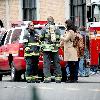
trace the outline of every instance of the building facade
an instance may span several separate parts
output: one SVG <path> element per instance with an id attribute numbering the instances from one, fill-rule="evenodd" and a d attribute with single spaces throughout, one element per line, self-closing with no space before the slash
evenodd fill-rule
<path id="1" fill-rule="evenodd" d="M 69 13 L 69 0 L 55 0 L 53 1 L 49 0 L 0 0 L 0 18 L 3 22 L 5 27 L 8 28 L 10 27 L 12 22 L 14 21 L 18 21 L 25 20 L 23 21 L 36 20 L 46 20 L 48 16 L 53 16 L 55 20 L 56 23 L 64 24 L 64 22 L 66 18 L 68 19 L 70 14 Z"/>
<path id="2" fill-rule="evenodd" d="M 11 26 L 11 22 L 17 20 L 21 20 L 22 19 L 21 6 L 21 2 L 20 1 L 22 0 L 0 0 L 0 18 L 3 22 L 5 27 L 8 28 Z"/>
<path id="3" fill-rule="evenodd" d="M 8 28 L 11 26 L 11 22 L 16 21 L 20 21 L 25 20 L 23 21 L 36 20 L 46 20 L 48 16 L 53 16 L 55 20 L 56 23 L 64 24 L 65 20 L 70 18 L 74 21 L 75 25 L 79 27 L 82 26 L 86 26 L 86 5 L 92 1 L 94 0 L 52 0 L 54 1 L 48 0 L 0 0 L 0 18 L 3 22 L 5 27 Z"/>

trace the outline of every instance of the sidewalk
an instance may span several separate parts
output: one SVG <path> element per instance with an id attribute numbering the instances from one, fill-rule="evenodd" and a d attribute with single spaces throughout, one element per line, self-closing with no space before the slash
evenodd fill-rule
<path id="1" fill-rule="evenodd" d="M 88 76 L 90 77 L 79 77 L 78 81 L 80 82 L 78 83 L 86 83 L 84 82 L 89 83 L 100 83 L 100 72 L 95 74 Z"/>

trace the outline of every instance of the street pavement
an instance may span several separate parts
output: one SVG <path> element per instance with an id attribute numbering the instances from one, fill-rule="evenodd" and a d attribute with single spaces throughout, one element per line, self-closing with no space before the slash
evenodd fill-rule
<path id="1" fill-rule="evenodd" d="M 88 77 L 79 77 L 79 82 L 77 83 L 63 83 L 65 82 L 59 83 L 54 83 L 56 82 L 48 83 L 42 83 L 44 82 L 38 83 L 34 83 L 18 82 L 12 82 L 10 81 L 10 77 L 8 76 L 3 77 L 3 81 L 1 82 L 0 83 L 0 100 L 100 100 L 100 73 L 99 73 L 92 75 Z"/>

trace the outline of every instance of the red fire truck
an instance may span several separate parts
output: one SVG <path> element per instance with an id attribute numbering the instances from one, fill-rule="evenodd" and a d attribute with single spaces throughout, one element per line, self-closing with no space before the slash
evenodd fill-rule
<path id="1" fill-rule="evenodd" d="M 87 26 L 89 31 L 90 41 L 90 46 L 89 44 L 90 48 L 89 46 L 90 56 L 90 66 L 99 67 L 100 65 L 100 2 L 93 2 L 87 5 L 87 21 L 88 19 Z"/>

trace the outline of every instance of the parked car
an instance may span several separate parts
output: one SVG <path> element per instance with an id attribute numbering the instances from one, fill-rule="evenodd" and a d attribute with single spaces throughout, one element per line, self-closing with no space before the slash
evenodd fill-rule
<path id="1" fill-rule="evenodd" d="M 22 73 L 23 74 L 25 74 L 26 67 L 26 63 L 24 59 L 24 50 L 23 41 L 24 31 L 26 27 L 24 26 L 19 26 L 21 27 L 10 28 L 7 33 L 4 33 L 6 34 L 0 36 L 1 41 L 0 44 L 0 80 L 2 80 L 2 76 L 6 74 L 11 75 L 11 80 L 14 81 L 20 81 Z M 59 56 L 61 60 L 60 62 L 63 74 L 63 76 L 66 76 L 66 72 L 65 67 L 66 62 L 63 61 L 63 52 L 62 48 L 59 48 Z M 43 57 L 44 56 L 40 55 L 39 60 L 39 72 L 40 76 L 43 76 Z M 44 25 L 35 25 L 35 30 L 40 34 L 41 34 L 41 30 L 43 26 Z M 63 25 L 59 25 L 58 27 L 59 27 L 62 34 L 63 34 L 65 29 Z"/>

